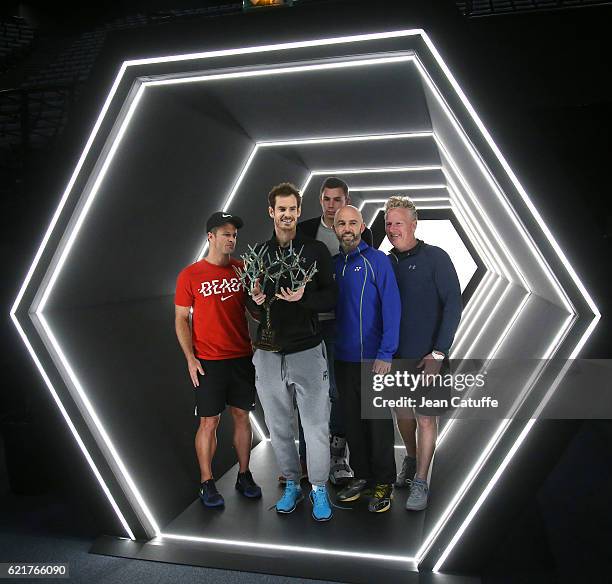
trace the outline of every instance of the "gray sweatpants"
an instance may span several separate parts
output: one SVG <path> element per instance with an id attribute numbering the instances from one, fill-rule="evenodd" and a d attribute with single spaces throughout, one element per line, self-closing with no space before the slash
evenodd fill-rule
<path id="1" fill-rule="evenodd" d="M 256 370 L 256 389 L 264 411 L 265 420 L 270 433 L 271 443 L 282 475 L 287 479 L 299 482 L 301 470 L 299 457 L 295 442 L 295 420 L 294 397 L 299 411 L 307 448 L 307 456 L 308 478 L 312 485 L 324 486 L 328 479 L 330 464 L 329 429 L 330 402 L 329 395 L 329 378 L 324 345 L 320 343 L 317 347 L 286 355 L 257 349 L 252 359 Z"/>

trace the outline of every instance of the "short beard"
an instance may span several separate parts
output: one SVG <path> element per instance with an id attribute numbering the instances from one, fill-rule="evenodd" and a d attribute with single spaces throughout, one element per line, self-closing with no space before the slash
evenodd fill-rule
<path id="1" fill-rule="evenodd" d="M 342 249 L 345 253 L 347 253 L 356 249 L 359 244 L 360 239 L 359 241 L 357 238 L 353 238 L 352 243 L 350 246 L 345 244 L 343 239 L 340 240 L 340 245 Z"/>

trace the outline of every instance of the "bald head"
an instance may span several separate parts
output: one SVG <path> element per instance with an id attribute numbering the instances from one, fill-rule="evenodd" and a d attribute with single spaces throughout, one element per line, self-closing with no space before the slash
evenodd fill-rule
<path id="1" fill-rule="evenodd" d="M 348 253 L 356 248 L 359 244 L 361 240 L 361 235 L 365 228 L 361 212 L 355 207 L 351 205 L 346 205 L 337 211 L 334 220 L 334 229 L 344 252 Z"/>
<path id="2" fill-rule="evenodd" d="M 363 218 L 361 212 L 357 208 L 352 205 L 346 205 L 337 211 L 335 215 L 334 223 L 339 220 L 343 220 L 346 221 L 350 218 L 355 218 L 361 223 L 363 223 Z"/>

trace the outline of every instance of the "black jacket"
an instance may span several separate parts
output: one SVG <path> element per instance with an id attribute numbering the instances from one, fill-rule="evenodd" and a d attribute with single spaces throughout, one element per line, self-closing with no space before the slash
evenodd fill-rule
<path id="1" fill-rule="evenodd" d="M 317 233 L 321 223 L 321 216 L 320 216 L 297 223 L 298 232 L 313 239 L 316 239 Z M 366 227 L 361 237 L 369 246 L 373 247 L 373 238 L 371 230 Z"/>
<path id="2" fill-rule="evenodd" d="M 333 275 L 333 267 L 331 257 L 325 244 L 305 236 L 298 232 L 292 243 L 295 251 L 301 251 L 305 269 L 307 269 L 316 261 L 318 270 L 312 281 L 307 284 L 302 299 L 296 302 L 289 302 L 278 299 L 271 304 L 270 314 L 272 328 L 275 332 L 275 341 L 281 348 L 281 353 L 288 354 L 305 350 L 317 346 L 322 340 L 319 330 L 318 313 L 332 310 L 336 306 L 337 296 L 337 288 Z M 262 306 L 257 306 L 250 297 L 247 297 L 247 306 L 250 312 L 259 316 L 260 323 L 257 333 L 257 339 L 261 339 L 261 330 L 265 323 L 265 311 Z M 257 245 L 255 250 L 260 250 L 263 245 L 267 245 L 270 258 L 274 257 L 279 248 L 276 237 L 274 234 L 269 241 Z M 274 294 L 273 285 L 269 280 L 263 287 L 268 299 Z M 281 282 L 281 286 L 288 286 L 288 283 Z"/>

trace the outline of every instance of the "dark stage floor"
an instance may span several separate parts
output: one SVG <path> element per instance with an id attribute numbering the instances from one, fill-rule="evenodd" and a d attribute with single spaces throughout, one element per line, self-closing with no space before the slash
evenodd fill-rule
<path id="1" fill-rule="evenodd" d="M 348 582 L 371 582 L 382 577 L 394 582 L 474 582 L 478 580 L 437 574 L 419 574 L 412 559 L 420 546 L 427 512 L 408 513 L 403 507 L 409 490 L 395 490 L 391 511 L 379 514 L 368 513 L 366 500 L 342 505 L 348 509 L 334 509 L 333 520 L 319 524 L 311 516 L 311 503 L 306 499 L 292 514 L 279 516 L 272 508 L 282 491 L 277 482 L 278 472 L 272 448 L 267 441 L 252 449 L 251 469 L 264 494 L 260 501 L 247 500 L 235 490 L 236 466 L 217 480 L 217 485 L 226 502 L 225 508 L 220 510 L 205 509 L 198 499 L 162 530 L 162 536 L 145 544 L 102 538 L 94 546 L 92 552 L 168 562 L 188 564 Z M 396 455 L 400 466 L 403 451 L 396 448 Z M 302 482 L 306 494 L 309 486 L 306 480 Z M 336 495 L 333 486 L 330 494 Z"/>
<path id="2" fill-rule="evenodd" d="M 409 513 L 403 508 L 408 494 L 408 489 L 395 490 L 392 508 L 387 512 L 378 514 L 368 513 L 366 499 L 352 504 L 340 504 L 349 509 L 334 509 L 334 515 L 331 521 L 323 523 L 315 522 L 311 516 L 311 504 L 306 498 L 310 487 L 308 481 L 303 481 L 305 499 L 291 515 L 279 515 L 271 508 L 283 492 L 277 483 L 278 471 L 270 443 L 259 444 L 252 452 L 251 466 L 255 479 L 262 488 L 263 496 L 260 501 L 247 500 L 234 489 L 237 469 L 233 468 L 216 482 L 226 501 L 225 509 L 216 511 L 204 508 L 198 499 L 162 531 L 168 534 L 192 535 L 196 537 L 238 540 L 253 542 L 343 550 L 362 553 L 412 557 L 417 550 L 421 542 L 424 513 Z M 330 493 L 333 501 L 336 489 L 330 486 Z M 399 466 L 401 464 L 401 450 L 397 449 Z"/>

